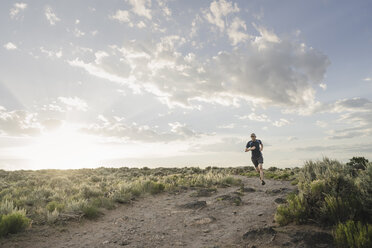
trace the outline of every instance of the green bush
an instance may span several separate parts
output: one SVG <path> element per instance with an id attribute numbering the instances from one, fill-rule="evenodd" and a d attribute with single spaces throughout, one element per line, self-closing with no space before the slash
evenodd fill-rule
<path id="1" fill-rule="evenodd" d="M 89 205 L 84 207 L 83 206 L 82 210 L 84 214 L 84 217 L 88 219 L 94 219 L 98 218 L 101 213 L 97 207 L 92 205 Z"/>
<path id="2" fill-rule="evenodd" d="M 65 208 L 65 205 L 61 203 L 55 202 L 57 201 L 51 201 L 53 202 L 49 202 L 46 206 L 46 208 L 49 212 L 53 212 L 55 209 L 60 212 Z"/>
<path id="3" fill-rule="evenodd" d="M 290 196 L 285 206 L 278 207 L 277 218 L 281 224 L 286 224 L 292 221 L 299 223 L 305 222 L 311 220 L 315 220 L 325 225 L 333 225 L 350 219 L 367 221 L 371 221 L 372 193 L 372 170 L 368 164 L 366 170 L 359 173 L 358 177 L 354 177 L 352 172 L 349 167 L 334 160 L 325 158 L 321 161 L 314 162 L 310 161 L 306 162 L 302 170 L 298 176 L 299 194 L 298 198 Z M 302 216 L 306 216 L 305 220 Z"/>
<path id="4" fill-rule="evenodd" d="M 345 223 L 339 223 L 336 227 L 333 233 L 334 238 L 335 242 L 338 247 L 362 248 L 367 248 L 372 247 L 372 224 L 362 224 L 361 222 L 357 222 L 350 220 Z"/>
<path id="5" fill-rule="evenodd" d="M 22 231 L 28 227 L 30 223 L 30 219 L 27 218 L 23 212 L 16 212 L 12 213 L 3 215 L 0 216 L 0 237 L 6 235 L 10 233 L 13 234 Z"/>
<path id="6" fill-rule="evenodd" d="M 151 181 L 146 181 L 144 184 L 144 190 L 145 192 L 149 192 L 151 194 L 157 194 L 163 192 L 163 191 L 165 188 L 164 184 Z"/>
<path id="7" fill-rule="evenodd" d="M 274 218 L 276 222 L 280 225 L 285 225 L 291 222 L 296 222 L 294 223 L 300 224 L 306 222 L 306 221 L 308 217 L 307 204 L 303 195 L 297 195 L 293 193 L 287 196 L 287 203 L 282 205 L 278 205 L 277 211 Z"/>

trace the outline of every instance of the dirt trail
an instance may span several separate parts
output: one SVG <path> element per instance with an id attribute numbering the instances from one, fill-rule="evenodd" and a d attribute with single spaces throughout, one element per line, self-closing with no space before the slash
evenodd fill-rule
<path id="1" fill-rule="evenodd" d="M 211 195 L 198 197 L 192 196 L 196 191 L 190 190 L 177 194 L 165 193 L 140 199 L 129 205 L 123 205 L 114 210 L 105 211 L 105 215 L 94 221 L 85 220 L 81 223 L 70 223 L 65 227 L 35 227 L 25 232 L 8 237 L 0 241 L 0 247 L 27 247 L 31 248 L 54 247 L 157 247 L 310 247 L 331 247 L 330 233 L 313 226 L 297 226 L 277 227 L 273 220 L 277 203 L 284 199 L 287 194 L 295 189 L 289 182 L 283 181 L 267 180 L 266 185 L 260 186 L 258 178 L 249 178 L 239 177 L 243 180 L 245 191 L 242 195 L 238 195 L 239 187 L 218 188 L 216 192 L 199 192 L 206 194 L 211 193 Z"/>

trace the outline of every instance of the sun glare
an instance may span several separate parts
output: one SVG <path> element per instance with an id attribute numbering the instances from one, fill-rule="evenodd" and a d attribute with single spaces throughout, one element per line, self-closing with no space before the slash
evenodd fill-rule
<path id="1" fill-rule="evenodd" d="M 52 132 L 45 133 L 36 140 L 34 144 L 27 148 L 25 152 L 25 156 L 30 162 L 30 166 L 34 169 L 44 168 L 63 169 L 73 168 L 92 167 L 97 166 L 101 158 L 100 151 L 93 138 L 87 135 L 79 133 L 76 129 L 69 127 L 63 127 Z"/>

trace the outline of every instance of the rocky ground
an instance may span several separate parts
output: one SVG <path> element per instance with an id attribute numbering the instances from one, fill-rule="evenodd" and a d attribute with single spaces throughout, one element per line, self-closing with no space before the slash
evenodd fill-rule
<path id="1" fill-rule="evenodd" d="M 65 225 L 47 226 L 35 226 L 24 232 L 0 240 L 0 247 L 27 247 L 31 248 L 54 247 L 161 247 L 280 247 L 332 247 L 332 237 L 329 231 L 316 226 L 307 225 L 279 227 L 273 222 L 276 206 L 284 201 L 286 194 L 296 189 L 288 181 L 267 180 L 266 185 L 261 186 L 257 178 L 242 178 L 244 185 L 243 193 L 239 187 L 218 188 L 217 190 L 195 189 L 177 193 L 165 193 L 136 200 L 132 204 L 119 206 L 116 210 L 107 211 L 97 220 L 85 220 L 81 222 L 69 222 Z"/>

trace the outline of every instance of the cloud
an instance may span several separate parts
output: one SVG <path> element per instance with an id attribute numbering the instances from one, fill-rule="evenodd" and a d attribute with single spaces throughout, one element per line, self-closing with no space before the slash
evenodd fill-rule
<path id="1" fill-rule="evenodd" d="M 40 51 L 45 54 L 49 57 L 52 58 L 61 58 L 63 54 L 62 49 L 60 49 L 57 51 L 48 50 L 43 47 L 40 47 Z"/>
<path id="2" fill-rule="evenodd" d="M 0 134 L 14 136 L 34 136 L 40 134 L 43 128 L 37 119 L 37 114 L 28 112 L 29 111 L 21 110 L 7 111 L 4 107 L 0 106 Z"/>
<path id="3" fill-rule="evenodd" d="M 157 1 L 159 6 L 162 10 L 162 12 L 165 17 L 170 17 L 172 15 L 172 11 L 170 9 L 166 4 L 166 1 L 158 0 Z"/>
<path id="4" fill-rule="evenodd" d="M 251 113 L 252 114 L 241 116 L 237 116 L 239 120 L 240 119 L 243 120 L 248 119 L 252 121 L 262 122 L 271 123 L 273 126 L 280 127 L 290 124 L 291 123 L 287 120 L 283 118 L 278 119 L 280 120 L 273 121 L 266 115 L 265 114 L 261 114 Z"/>
<path id="5" fill-rule="evenodd" d="M 56 112 L 61 112 L 61 113 L 69 111 L 81 111 L 86 112 L 88 109 L 88 104 L 83 99 L 76 97 L 59 97 L 55 100 L 48 104 L 43 105 L 40 110 Z"/>
<path id="6" fill-rule="evenodd" d="M 10 9 L 9 16 L 10 14 L 11 19 L 13 19 L 17 20 L 22 18 L 24 17 L 20 14 L 27 8 L 27 4 L 25 3 L 15 3 L 14 5 L 13 3 L 13 8 Z"/>
<path id="7" fill-rule="evenodd" d="M 83 100 L 77 97 L 58 97 L 58 100 L 62 103 L 67 107 L 67 110 L 72 110 L 87 111 L 88 107 L 88 104 Z"/>
<path id="8" fill-rule="evenodd" d="M 129 0 L 129 3 L 132 7 L 132 12 L 140 16 L 143 16 L 151 20 L 152 18 L 151 11 L 150 6 L 151 8 L 151 0 Z"/>
<path id="9" fill-rule="evenodd" d="M 210 23 L 215 25 L 219 28 L 221 32 L 223 32 L 225 28 L 225 20 L 224 20 L 227 15 L 232 13 L 239 12 L 240 10 L 235 2 L 234 6 L 232 3 L 225 0 L 220 0 L 218 1 L 213 1 L 210 5 L 209 10 L 203 11 L 206 13 L 204 13 L 206 20 Z"/>
<path id="10" fill-rule="evenodd" d="M 319 121 L 316 121 L 316 125 L 322 128 L 326 128 L 328 126 L 327 122 L 321 121 L 317 120 Z"/>
<path id="11" fill-rule="evenodd" d="M 216 128 L 225 129 L 231 129 L 235 128 L 236 125 L 234 123 L 230 123 L 230 124 L 221 125 Z"/>
<path id="12" fill-rule="evenodd" d="M 61 19 L 57 17 L 52 8 L 48 6 L 46 8 L 45 6 L 45 11 L 44 13 L 46 18 L 49 22 L 49 24 L 53 26 L 53 25 L 57 24 L 55 23 L 61 21 Z"/>
<path id="13" fill-rule="evenodd" d="M 129 11 L 123 10 L 117 10 L 115 14 L 111 15 L 110 18 L 118 21 L 122 23 L 129 23 L 130 21 Z"/>
<path id="14" fill-rule="evenodd" d="M 237 17 L 235 17 L 233 21 L 229 27 L 227 31 L 227 33 L 231 41 L 234 46 L 241 42 L 244 42 L 250 38 L 250 35 L 246 34 L 244 31 L 248 30 L 247 29 L 245 22 Z M 243 32 L 239 30 L 242 29 L 243 31 Z"/>
<path id="15" fill-rule="evenodd" d="M 264 114 L 260 115 L 259 114 L 251 113 L 252 114 L 242 116 L 238 116 L 239 119 L 243 120 L 248 119 L 253 121 L 264 122 L 271 122 L 271 121 L 268 117 L 268 116 Z"/>
<path id="16" fill-rule="evenodd" d="M 322 88 L 324 90 L 328 89 L 327 88 L 327 84 L 321 83 L 320 82 L 319 87 Z"/>
<path id="17" fill-rule="evenodd" d="M 334 103 L 330 104 L 325 108 L 327 112 L 334 113 L 339 113 L 340 115 L 339 119 L 336 121 L 344 125 L 348 125 L 348 128 L 342 128 L 335 130 L 331 130 L 328 139 L 343 139 L 356 137 L 361 136 L 368 136 L 372 134 L 372 101 L 368 99 L 364 98 L 352 98 L 348 99 L 343 99 L 339 100 Z"/>
<path id="18" fill-rule="evenodd" d="M 368 81 L 366 82 L 372 81 L 372 78 L 371 77 L 367 77 L 362 80 L 366 81 Z"/>
<path id="19" fill-rule="evenodd" d="M 247 143 L 240 138 L 234 137 L 223 137 L 225 138 L 221 138 L 221 140 L 213 143 L 205 144 L 194 144 L 189 147 L 188 151 L 196 153 L 211 152 L 221 153 L 221 151 L 226 152 L 238 152 L 240 153 L 244 151 L 246 144 Z"/>
<path id="20" fill-rule="evenodd" d="M 279 120 L 274 122 L 273 125 L 277 127 L 281 127 L 289 124 L 291 123 L 287 120 L 283 118 L 282 118 Z"/>
<path id="21" fill-rule="evenodd" d="M 323 80 L 329 61 L 326 56 L 312 48 L 308 48 L 305 44 L 284 39 L 279 42 L 269 42 L 265 40 L 278 41 L 274 38 L 262 38 L 260 42 L 265 44 L 265 48 L 257 45 L 256 39 L 242 47 L 229 51 L 221 51 L 214 55 L 206 58 L 192 57 L 183 54 L 177 50 L 186 42 L 184 38 L 175 35 L 162 37 L 159 42 L 151 41 L 134 41 L 126 42 L 122 47 L 112 46 L 105 51 L 108 55 L 99 64 L 95 61 L 84 61 L 78 58 L 69 61 L 69 65 L 82 68 L 92 75 L 125 85 L 137 91 L 142 90 L 152 93 L 162 102 L 171 107 L 178 106 L 189 108 L 196 108 L 201 101 L 229 106 L 239 106 L 239 102 L 252 102 L 257 105 L 268 106 L 282 106 L 286 109 L 298 110 L 316 108 L 318 104 L 315 100 L 315 90 L 313 86 L 318 84 Z"/>
<path id="22" fill-rule="evenodd" d="M 9 42 L 5 44 L 4 43 L 3 47 L 8 50 L 17 50 L 17 46 L 13 43 L 11 42 Z"/>
<path id="23" fill-rule="evenodd" d="M 131 140 L 129 141 L 152 142 L 169 142 L 179 140 L 183 140 L 191 138 L 198 138 L 202 135 L 196 132 L 185 125 L 178 122 L 169 123 L 170 130 L 166 132 L 161 132 L 157 130 L 146 125 L 139 125 L 135 123 L 129 124 L 124 123 L 124 118 L 115 117 L 109 118 L 102 115 L 98 117 L 99 121 L 98 123 L 90 124 L 85 127 L 81 128 L 81 131 L 92 135 L 97 135 L 109 138 L 112 138 L 123 141 Z"/>
<path id="24" fill-rule="evenodd" d="M 370 153 L 372 150 L 372 143 L 357 143 L 359 144 L 349 145 L 348 146 L 342 145 L 321 145 L 313 146 L 299 147 L 294 150 L 299 151 L 320 152 L 327 152 L 331 151 L 341 153 L 347 153 L 345 152 L 354 153 L 359 153 L 361 152 L 366 153 Z"/>

